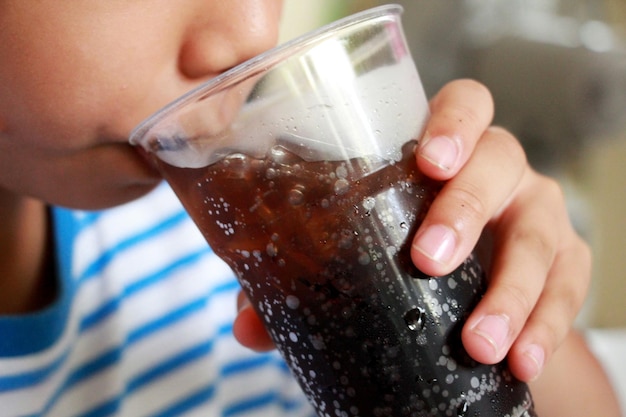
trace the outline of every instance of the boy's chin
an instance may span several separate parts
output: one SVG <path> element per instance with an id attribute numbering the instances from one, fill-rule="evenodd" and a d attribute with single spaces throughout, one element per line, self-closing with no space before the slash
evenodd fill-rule
<path id="1" fill-rule="evenodd" d="M 162 182 L 162 178 L 155 178 L 150 181 L 137 182 L 120 186 L 116 186 L 109 189 L 105 187 L 98 187 L 94 186 L 92 190 L 83 190 L 83 192 L 70 193 L 56 197 L 58 198 L 49 199 L 48 203 L 53 205 L 71 209 L 84 210 L 101 210 L 116 207 L 131 202 L 144 196 L 152 191 Z"/>

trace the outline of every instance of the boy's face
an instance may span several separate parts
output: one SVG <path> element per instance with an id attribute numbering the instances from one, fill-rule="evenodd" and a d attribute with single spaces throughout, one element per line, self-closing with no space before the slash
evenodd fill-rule
<path id="1" fill-rule="evenodd" d="M 282 0 L 40 0 L 36 1 L 0 0 L 0 187 L 21 194 L 28 194 L 52 203 L 85 208 L 96 208 L 124 202 L 148 192 L 160 179 L 127 143 L 128 135 L 134 126 L 162 106 L 200 83 L 273 46 L 276 42 Z"/>

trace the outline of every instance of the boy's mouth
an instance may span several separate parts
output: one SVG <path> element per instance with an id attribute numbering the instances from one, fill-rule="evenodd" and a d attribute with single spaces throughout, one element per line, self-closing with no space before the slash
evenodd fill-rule
<path id="1" fill-rule="evenodd" d="M 130 144 L 126 144 L 124 145 L 130 147 L 135 156 L 138 161 L 138 163 L 142 165 L 150 176 L 155 178 L 162 179 L 162 177 L 152 157 L 140 146 L 134 146 Z"/>

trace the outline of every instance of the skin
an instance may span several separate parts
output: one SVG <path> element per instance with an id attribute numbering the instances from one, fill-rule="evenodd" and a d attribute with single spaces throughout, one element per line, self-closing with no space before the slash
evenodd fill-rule
<path id="1" fill-rule="evenodd" d="M 54 299 L 54 286 L 50 276 L 49 226 L 45 208 L 49 204 L 89 209 L 113 206 L 144 195 L 161 180 L 155 172 L 126 142 L 132 128 L 159 108 L 204 81 L 276 44 L 282 1 L 270 0 L 177 0 L 110 0 L 104 1 L 0 0 L 0 231 L 0 314 L 19 314 L 39 309 Z M 489 292 L 471 316 L 463 332 L 463 344 L 475 359 L 492 364 L 507 355 L 514 373 L 522 380 L 535 380 L 559 345 L 580 346 L 567 333 L 584 298 L 590 277 L 590 250 L 571 228 L 560 188 L 550 179 L 540 176 L 529 167 L 519 144 L 507 131 L 490 127 L 494 107 L 488 91 L 478 83 L 462 79 L 447 86 L 431 101 L 433 116 L 416 157 L 423 173 L 448 182 L 417 234 L 412 254 L 415 265 L 430 275 L 446 274 L 460 264 L 483 233 L 493 245 Z M 272 347 L 255 314 L 243 300 L 234 333 L 244 345 L 260 350 Z M 619 415 L 616 407 L 582 415 Z M 594 370 L 598 365 L 581 355 L 578 359 Z"/>

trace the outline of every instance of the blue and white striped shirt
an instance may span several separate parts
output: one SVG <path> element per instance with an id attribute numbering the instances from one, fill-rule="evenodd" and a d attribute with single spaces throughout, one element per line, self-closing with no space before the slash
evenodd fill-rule
<path id="1" fill-rule="evenodd" d="M 83 212 L 54 208 L 60 293 L 55 303 L 47 309 L 26 316 L 0 317 L 0 417 L 34 416 L 61 417 L 139 416 L 315 416 L 277 353 L 257 354 L 239 345 L 232 336 L 232 324 L 235 317 L 235 298 L 239 287 L 231 271 L 209 248 L 168 187 L 164 184 L 145 197 L 122 206 L 99 212 Z"/>

